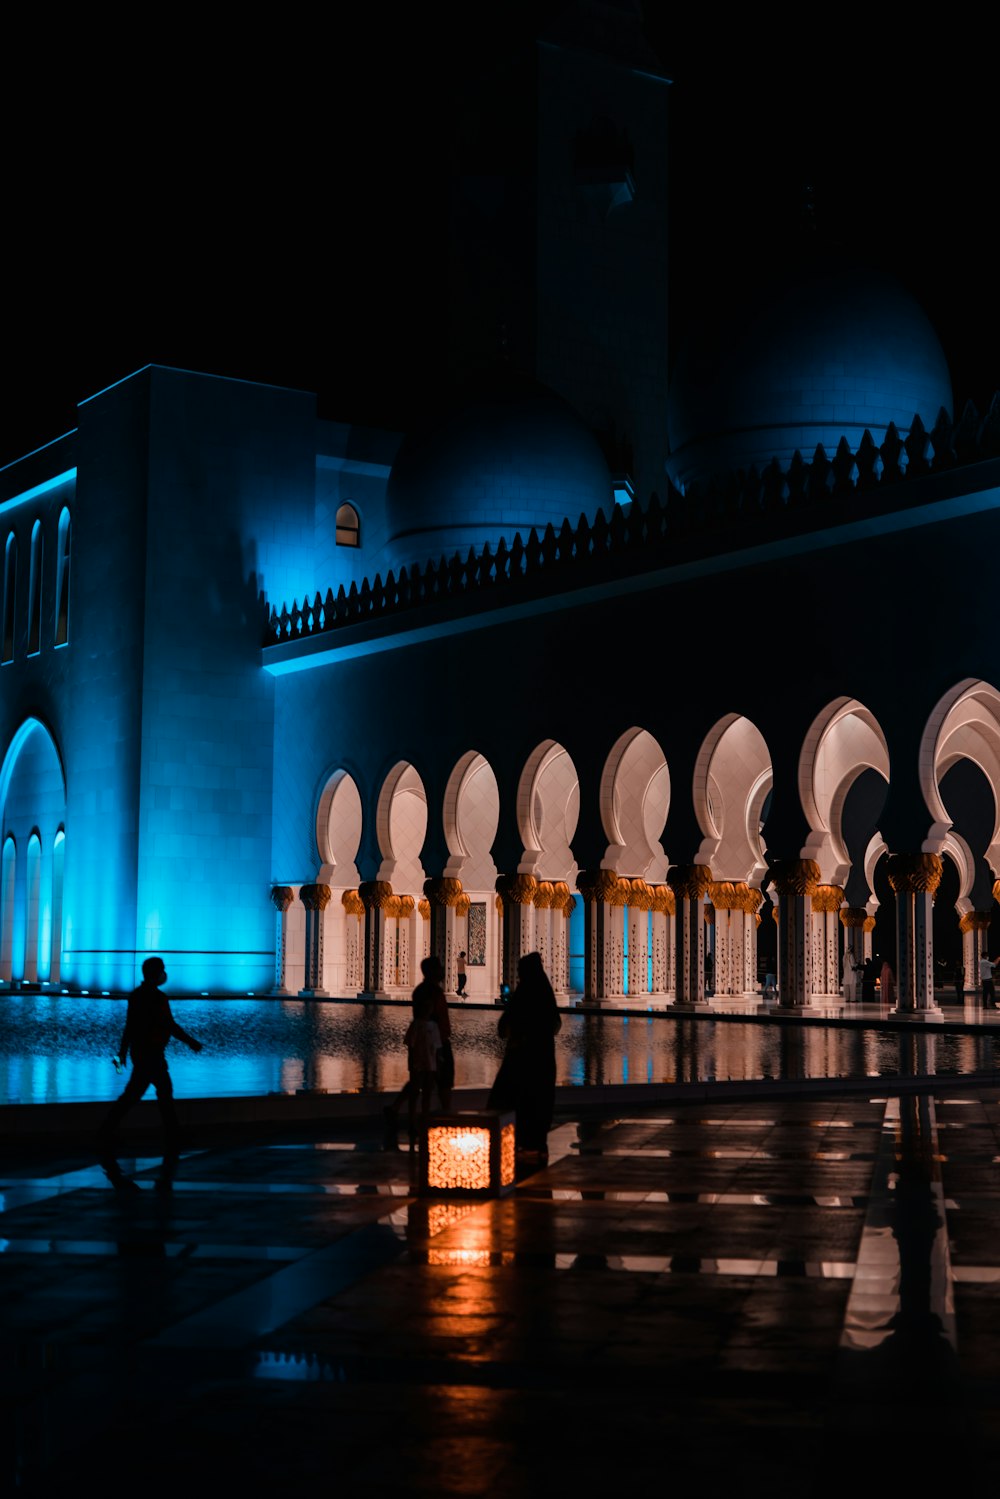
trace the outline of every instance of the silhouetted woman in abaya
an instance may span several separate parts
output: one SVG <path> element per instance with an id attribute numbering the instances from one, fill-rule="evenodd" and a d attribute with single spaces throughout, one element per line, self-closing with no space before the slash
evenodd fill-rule
<path id="1" fill-rule="evenodd" d="M 552 987 L 545 973 L 539 952 L 522 955 L 518 965 L 518 983 L 499 1022 L 498 1032 L 506 1041 L 505 1055 L 490 1094 L 489 1108 L 513 1109 L 517 1114 L 516 1133 L 518 1151 L 536 1153 L 547 1160 L 547 1135 L 551 1125 L 556 1074 L 555 1037 L 562 1024 Z"/>

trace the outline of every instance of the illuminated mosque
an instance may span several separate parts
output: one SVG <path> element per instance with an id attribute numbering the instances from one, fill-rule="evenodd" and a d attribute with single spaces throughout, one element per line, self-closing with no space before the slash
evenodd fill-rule
<path id="1" fill-rule="evenodd" d="M 175 993 L 408 997 L 423 954 L 440 954 L 454 995 L 458 954 L 467 954 L 469 1000 L 492 1001 L 524 951 L 539 949 L 561 1001 L 651 1007 L 757 1006 L 760 962 L 777 972 L 779 1005 L 794 1010 L 854 999 L 855 966 L 871 952 L 877 909 L 894 898 L 898 1013 L 936 1015 L 934 939 L 946 919 L 973 989 L 1000 873 L 1000 667 L 989 560 L 1000 554 L 1000 413 L 953 413 L 947 361 L 921 308 L 886 275 L 820 256 L 724 312 L 667 365 L 667 80 L 629 7 L 592 4 L 541 38 L 524 67 L 531 126 L 478 171 L 474 133 L 452 187 L 450 338 L 459 379 L 433 421 L 403 433 L 320 419 L 312 394 L 151 365 L 80 404 L 78 427 L 0 472 L 3 634 L 0 667 L 0 984 L 98 993 L 132 988 L 148 953 L 164 954 Z"/>

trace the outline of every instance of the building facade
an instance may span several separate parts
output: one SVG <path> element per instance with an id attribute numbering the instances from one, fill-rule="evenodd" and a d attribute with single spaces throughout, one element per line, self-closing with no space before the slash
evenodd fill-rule
<path id="1" fill-rule="evenodd" d="M 759 960 L 772 960 L 785 1006 L 821 1005 L 851 987 L 888 880 L 896 902 L 898 1003 L 903 1014 L 935 1010 L 934 898 L 946 888 L 970 986 L 988 933 L 1000 860 L 1000 673 L 989 562 L 1000 540 L 1000 418 L 969 412 L 953 423 L 946 361 L 922 313 L 892 283 L 845 265 L 817 264 L 742 310 L 742 322 L 682 353 L 667 391 L 666 80 L 625 11 L 619 47 L 601 53 L 587 32 L 544 36 L 529 59 L 530 157 L 500 164 L 488 192 L 468 161 L 454 173 L 455 345 L 466 376 L 433 423 L 406 434 L 319 420 L 311 394 L 150 366 L 80 405 L 78 428 L 0 473 L 4 629 L 0 681 L 0 983 L 102 992 L 131 987 L 148 952 L 163 953 L 179 991 L 408 996 L 422 955 L 439 952 L 453 989 L 457 952 L 468 953 L 470 1000 L 493 999 L 525 950 L 539 949 L 559 995 L 646 1006 L 756 1003 Z M 473 313 L 471 269 L 492 254 L 491 298 Z"/>

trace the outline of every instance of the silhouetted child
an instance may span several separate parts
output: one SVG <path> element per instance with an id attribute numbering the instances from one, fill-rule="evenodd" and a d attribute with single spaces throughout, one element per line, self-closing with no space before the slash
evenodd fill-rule
<path id="1" fill-rule="evenodd" d="M 413 1018 L 405 1034 L 408 1053 L 410 1084 L 407 1101 L 411 1147 L 415 1139 L 416 1109 L 418 1093 L 420 1097 L 422 1119 L 426 1120 L 430 1111 L 431 1093 L 437 1082 L 438 1053 L 441 1046 L 440 1030 L 435 1020 L 431 1018 L 431 999 L 418 988 L 413 997 Z"/>

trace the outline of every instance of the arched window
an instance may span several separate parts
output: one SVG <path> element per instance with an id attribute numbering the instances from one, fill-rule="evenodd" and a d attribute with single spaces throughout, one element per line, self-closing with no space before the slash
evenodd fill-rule
<path id="1" fill-rule="evenodd" d="M 51 956 L 49 972 L 50 982 L 54 985 L 59 983 L 61 976 L 61 959 L 63 928 L 62 916 L 65 854 L 65 833 L 61 827 L 56 833 L 53 848 L 52 887 L 51 910 Z"/>
<path id="2" fill-rule="evenodd" d="M 12 976 L 13 938 L 15 911 L 15 892 L 16 846 L 13 838 L 9 836 L 4 843 L 0 871 L 0 979 L 10 983 Z"/>
<path id="3" fill-rule="evenodd" d="M 27 854 L 26 908 L 25 913 L 25 941 L 23 967 L 23 978 L 30 984 L 37 983 L 39 974 L 40 901 L 41 888 L 41 843 L 37 832 L 33 832 L 29 838 Z"/>
<path id="4" fill-rule="evenodd" d="M 68 644 L 68 634 L 70 591 L 71 523 L 69 510 L 64 508 L 59 518 L 56 593 L 55 630 L 55 646 Z"/>
<path id="5" fill-rule="evenodd" d="M 40 651 L 41 637 L 42 578 L 44 539 L 41 521 L 37 519 L 32 530 L 31 542 L 29 587 L 28 655 L 36 654 Z"/>
<path id="6" fill-rule="evenodd" d="M 338 509 L 336 515 L 336 545 L 356 548 L 360 546 L 360 522 L 358 514 L 354 507 L 348 503 L 344 503 Z"/>
<path id="7" fill-rule="evenodd" d="M 3 643 L 2 661 L 6 663 L 13 660 L 14 648 L 17 557 L 17 542 L 15 533 L 11 532 L 7 539 L 5 554 L 4 588 Z"/>

